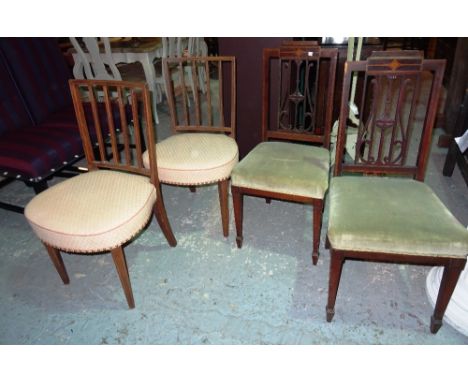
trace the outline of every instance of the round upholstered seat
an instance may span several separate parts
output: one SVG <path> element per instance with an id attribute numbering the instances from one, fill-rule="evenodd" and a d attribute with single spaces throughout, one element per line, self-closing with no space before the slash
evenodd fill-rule
<path id="1" fill-rule="evenodd" d="M 156 190 L 147 177 L 113 171 L 99 170 L 80 175 L 61 182 L 34 197 L 25 209 L 25 216 L 36 234 L 43 242 L 58 249 L 73 252 L 98 252 L 113 249 L 127 242 L 141 230 L 151 217 L 156 197 Z"/>
<path id="2" fill-rule="evenodd" d="M 158 173 L 160 182 L 172 184 L 187 185 L 210 184 L 229 178 L 232 170 L 238 161 L 238 147 L 234 139 L 222 134 L 208 133 L 185 133 L 172 136 L 164 140 L 156 145 L 156 152 Z M 144 165 L 148 168 L 149 164 L 148 152 L 145 152 L 143 156 Z"/>

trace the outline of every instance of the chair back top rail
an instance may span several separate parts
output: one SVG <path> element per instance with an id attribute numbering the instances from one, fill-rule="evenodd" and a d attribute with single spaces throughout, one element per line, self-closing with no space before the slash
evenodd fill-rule
<path id="1" fill-rule="evenodd" d="M 70 80 L 69 83 L 85 154 L 90 170 L 101 169 L 109 169 L 129 172 L 150 177 L 152 183 L 156 185 L 159 181 L 157 175 L 155 147 L 155 134 L 152 119 L 152 111 L 149 91 L 146 83 L 108 80 Z M 149 153 L 150 170 L 144 167 L 142 156 L 146 147 Z"/>
<path id="2" fill-rule="evenodd" d="M 445 60 L 425 60 L 421 52 L 415 51 L 392 51 L 390 52 L 373 52 L 367 61 L 345 62 L 343 90 L 341 103 L 334 175 L 339 175 L 344 172 L 371 174 L 389 174 L 410 176 L 423 182 L 429 154 L 433 128 L 435 121 L 445 65 Z M 344 148 L 347 137 L 348 122 L 350 90 L 353 76 L 357 76 L 358 92 L 362 96 L 356 97 L 356 101 L 360 99 L 359 108 L 359 125 L 356 130 L 355 160 L 351 163 L 346 160 Z"/>
<path id="3" fill-rule="evenodd" d="M 164 58 L 163 65 L 168 95 L 168 102 L 171 113 L 171 121 L 173 132 L 205 132 L 224 133 L 234 138 L 236 129 L 236 63 L 234 57 L 226 56 L 207 56 L 199 57 L 191 56 L 187 57 Z M 189 97 L 193 98 L 193 105 L 190 101 Z M 187 75 L 190 71 L 191 76 Z"/>
<path id="4" fill-rule="evenodd" d="M 262 134 L 263 141 L 272 140 L 284 140 L 317 143 L 329 148 L 333 108 L 333 98 L 335 83 L 338 50 L 334 48 L 321 48 L 314 42 L 290 41 L 282 44 L 280 48 L 270 49 L 264 49 L 263 53 Z"/>

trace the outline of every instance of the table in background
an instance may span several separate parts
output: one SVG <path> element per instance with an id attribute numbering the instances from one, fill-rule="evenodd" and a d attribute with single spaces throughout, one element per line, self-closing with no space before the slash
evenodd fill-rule
<path id="1" fill-rule="evenodd" d="M 162 39 L 157 37 L 151 38 L 110 38 L 112 53 L 112 58 L 115 64 L 141 62 L 147 83 L 152 95 L 153 113 L 157 122 L 156 108 L 157 100 L 163 95 L 158 93 L 155 68 L 153 63 L 156 58 L 162 58 L 163 52 Z M 74 61 L 73 74 L 75 78 L 83 78 L 83 63 L 78 53 L 73 49 L 70 50 Z M 103 48 L 101 58 L 105 64 L 110 64 L 107 59 Z"/>

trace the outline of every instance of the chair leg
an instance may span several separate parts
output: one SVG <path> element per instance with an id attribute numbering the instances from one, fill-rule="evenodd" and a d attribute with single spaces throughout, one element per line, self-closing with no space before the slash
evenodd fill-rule
<path id="1" fill-rule="evenodd" d="M 265 198 L 266 205 L 267 204 L 271 204 L 271 198 Z"/>
<path id="2" fill-rule="evenodd" d="M 452 259 L 449 264 L 445 266 L 433 314 L 431 317 L 430 329 L 433 334 L 437 333 L 442 325 L 443 317 L 460 275 L 464 268 L 466 261 L 462 260 Z"/>
<path id="3" fill-rule="evenodd" d="M 318 199 L 313 202 L 313 250 L 312 257 L 313 265 L 316 265 L 318 261 L 319 253 L 320 238 L 322 221 L 323 209 L 323 200 Z"/>
<path id="4" fill-rule="evenodd" d="M 229 233 L 229 218 L 228 195 L 228 186 L 229 180 L 227 179 L 218 182 L 218 189 L 221 212 L 222 224 L 223 233 L 224 237 L 228 237 Z"/>
<path id="5" fill-rule="evenodd" d="M 175 247 L 177 245 L 177 241 L 172 230 L 171 225 L 167 216 L 166 208 L 164 207 L 164 203 L 162 199 L 161 192 L 159 195 L 154 206 L 154 217 L 155 215 L 157 220 L 160 227 L 167 241 L 171 247 Z"/>
<path id="6" fill-rule="evenodd" d="M 443 169 L 443 175 L 446 176 L 452 176 L 456 164 L 456 160 L 458 152 L 458 147 L 456 143 L 452 138 L 451 140 L 446 157 Z"/>
<path id="7" fill-rule="evenodd" d="M 189 186 L 190 191 L 191 193 L 195 193 L 196 191 L 196 187 L 194 186 Z"/>
<path id="8" fill-rule="evenodd" d="M 234 214 L 236 229 L 236 239 L 237 247 L 241 249 L 243 242 L 243 195 L 237 187 L 233 186 L 232 185 L 231 189 L 233 200 L 233 204 Z"/>
<path id="9" fill-rule="evenodd" d="M 335 309 L 334 309 L 338 288 L 341 276 L 342 269 L 344 261 L 344 256 L 332 250 L 331 249 L 330 254 L 331 258 L 330 263 L 329 286 L 327 307 L 326 308 L 326 318 L 327 322 L 331 322 L 335 313 Z"/>
<path id="10" fill-rule="evenodd" d="M 47 189 L 48 189 L 48 185 L 47 181 L 43 180 L 43 181 L 36 183 L 35 182 L 32 186 L 34 191 L 36 195 Z"/>
<path id="11" fill-rule="evenodd" d="M 159 188 L 157 199 L 154 208 L 154 213 L 160 227 L 168 242 L 171 247 L 175 247 L 177 244 L 177 242 L 169 222 L 164 204 L 161 191 Z"/>
<path id="12" fill-rule="evenodd" d="M 122 246 L 115 248 L 111 251 L 115 266 L 123 289 L 126 297 L 129 308 L 132 309 L 136 306 L 135 305 L 132 290 L 129 277 L 128 270 L 127 266 L 124 252 Z"/>
<path id="13" fill-rule="evenodd" d="M 69 278 L 61 255 L 59 250 L 58 249 L 48 245 L 48 244 L 43 243 L 47 250 L 48 254 L 61 278 L 64 284 L 69 284 Z"/>
<path id="14" fill-rule="evenodd" d="M 328 251 L 330 248 L 330 242 L 328 236 L 327 234 L 325 243 L 325 247 Z"/>

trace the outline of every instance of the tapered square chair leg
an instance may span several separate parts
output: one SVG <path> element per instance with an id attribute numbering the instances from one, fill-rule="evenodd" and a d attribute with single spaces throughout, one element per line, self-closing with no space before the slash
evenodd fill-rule
<path id="1" fill-rule="evenodd" d="M 117 247 L 111 251 L 115 266 L 125 294 L 129 308 L 132 309 L 136 306 L 135 305 L 132 290 L 129 277 L 127 265 L 124 252 L 122 247 Z"/>

